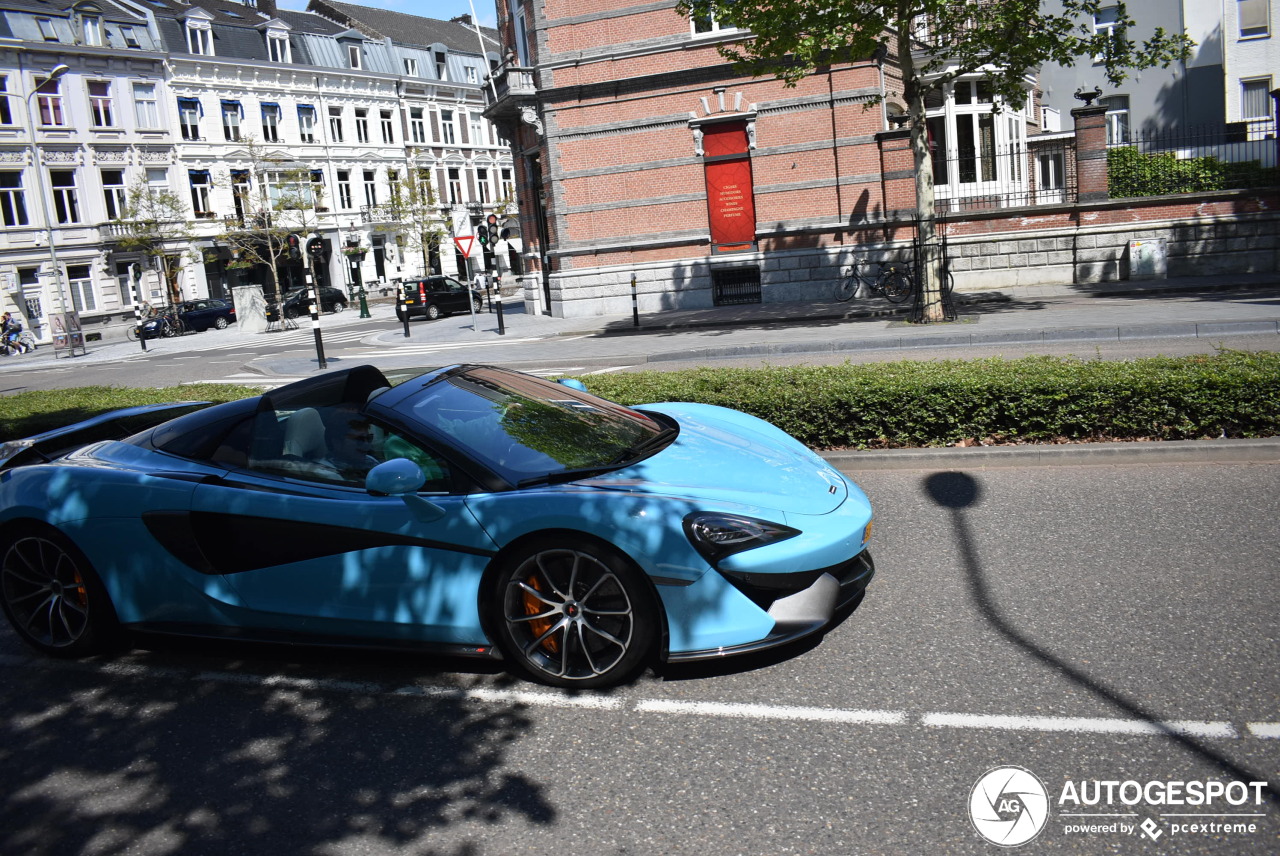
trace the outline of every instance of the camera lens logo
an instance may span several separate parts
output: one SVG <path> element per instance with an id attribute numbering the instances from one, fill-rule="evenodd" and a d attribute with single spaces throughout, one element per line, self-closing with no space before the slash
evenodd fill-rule
<path id="1" fill-rule="evenodd" d="M 970 793 L 969 814 L 976 831 L 989 842 L 1003 847 L 1015 847 L 1028 843 L 1038 836 L 1047 824 L 1049 813 L 1049 800 L 1047 790 L 1039 778 L 1024 768 L 1013 766 L 1003 766 L 991 769 L 978 779 Z"/>

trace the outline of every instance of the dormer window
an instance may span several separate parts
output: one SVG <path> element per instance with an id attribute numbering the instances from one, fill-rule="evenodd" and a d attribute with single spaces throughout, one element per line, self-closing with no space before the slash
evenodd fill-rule
<path id="1" fill-rule="evenodd" d="M 418 76 L 418 64 L 416 58 L 405 58 L 404 61 L 405 73 L 407 76 L 416 77 Z"/>
<path id="2" fill-rule="evenodd" d="M 277 63 L 291 63 L 291 52 L 288 34 L 283 31 L 268 31 L 267 36 L 267 43 L 270 61 Z"/>
<path id="3" fill-rule="evenodd" d="M 189 17 L 185 22 L 187 41 L 190 53 L 195 55 L 214 56 L 213 34 L 210 22 L 207 17 Z"/>
<path id="4" fill-rule="evenodd" d="M 137 35 L 133 27 L 127 26 L 120 26 L 120 33 L 121 37 L 128 48 L 140 48 L 140 43 L 138 40 Z"/>
<path id="5" fill-rule="evenodd" d="M 433 54 L 436 71 L 436 75 L 439 80 L 448 80 L 447 65 L 447 56 L 445 52 L 437 49 Z"/>
<path id="6" fill-rule="evenodd" d="M 83 44 L 93 46 L 101 46 L 103 43 L 102 30 L 102 21 L 100 17 L 96 16 L 87 15 L 81 18 L 81 25 L 83 37 Z"/>
<path id="7" fill-rule="evenodd" d="M 40 33 L 44 40 L 54 42 L 58 41 L 58 37 L 52 20 L 48 18 L 38 18 L 37 22 Z"/>
<path id="8" fill-rule="evenodd" d="M 349 63 L 349 67 L 353 69 L 362 69 L 362 53 L 360 45 L 350 44 L 347 48 Z"/>
<path id="9" fill-rule="evenodd" d="M 290 39 L 290 26 L 285 22 L 278 19 L 272 19 L 259 25 L 258 28 L 264 35 L 269 61 L 275 63 L 284 64 L 292 62 L 292 57 Z"/>

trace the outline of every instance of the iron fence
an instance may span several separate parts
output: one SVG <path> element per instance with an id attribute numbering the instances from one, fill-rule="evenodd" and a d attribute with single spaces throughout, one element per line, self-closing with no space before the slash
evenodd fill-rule
<path id="1" fill-rule="evenodd" d="M 1280 143 L 1274 118 L 1172 132 L 1166 131 L 1130 135 L 1110 142 L 1107 150 L 1109 194 L 1112 198 L 1129 198 L 1222 190 L 1280 186 Z"/>
<path id="2" fill-rule="evenodd" d="M 1074 203 L 1077 198 L 1074 140 L 1070 135 L 1030 137 L 1013 145 L 997 147 L 989 134 L 978 133 L 946 152 L 935 150 L 933 154 L 933 172 L 937 210 L 942 214 L 1002 209 L 1012 207 Z"/>

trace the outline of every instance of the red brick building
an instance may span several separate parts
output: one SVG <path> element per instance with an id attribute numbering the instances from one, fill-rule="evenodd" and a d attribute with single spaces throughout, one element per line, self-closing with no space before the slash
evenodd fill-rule
<path id="1" fill-rule="evenodd" d="M 527 301 L 558 317 L 629 312 L 634 278 L 643 312 L 737 302 L 775 302 L 829 298 L 842 271 L 856 255 L 878 261 L 911 257 L 914 232 L 914 180 L 905 132 L 889 119 L 900 111 L 892 64 L 877 57 L 819 70 L 791 89 L 771 78 L 744 77 L 716 49 L 744 35 L 680 17 L 671 3 L 633 5 L 595 0 L 498 0 L 499 30 L 507 47 L 506 60 L 493 72 L 486 114 L 513 144 L 519 182 Z M 1204 214 L 1229 221 L 1223 236 L 1275 233 L 1267 202 L 1237 200 L 1238 191 L 1210 200 L 1185 198 L 1159 206 L 1107 199 L 1105 142 L 1098 133 L 1083 133 L 1078 152 L 1075 133 L 1043 134 L 1032 80 L 1027 108 L 1000 111 L 980 78 L 961 78 L 928 111 L 940 211 L 948 214 L 949 253 L 958 283 L 1023 284 L 1114 279 L 1126 276 L 1124 251 L 1130 240 L 1170 230 L 1171 257 L 1178 255 L 1173 228 Z M 1202 242 L 1188 242 L 1187 266 L 1275 269 L 1276 247 L 1224 261 Z M 1082 132 L 1100 127 L 1102 108 L 1077 110 Z"/>

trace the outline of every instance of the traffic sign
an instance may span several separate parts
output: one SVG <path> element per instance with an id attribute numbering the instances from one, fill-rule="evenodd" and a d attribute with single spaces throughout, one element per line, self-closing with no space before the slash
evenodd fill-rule
<path id="1" fill-rule="evenodd" d="M 473 246 L 474 236 L 469 235 L 454 237 L 455 244 L 464 257 L 470 258 Z"/>

